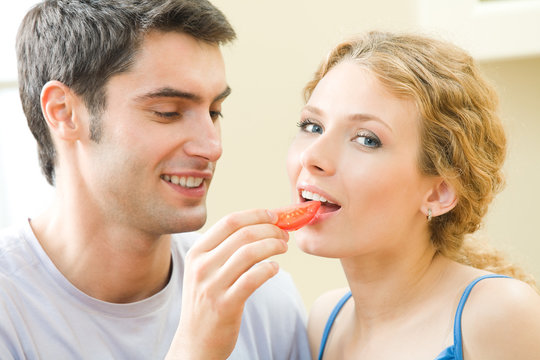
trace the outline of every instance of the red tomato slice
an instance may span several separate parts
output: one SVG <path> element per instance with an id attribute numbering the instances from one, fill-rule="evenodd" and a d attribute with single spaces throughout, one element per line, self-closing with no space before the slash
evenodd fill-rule
<path id="1" fill-rule="evenodd" d="M 273 211 L 279 216 L 276 225 L 282 229 L 288 231 L 295 231 L 308 224 L 316 214 L 321 205 L 321 201 L 310 201 L 278 209 Z"/>

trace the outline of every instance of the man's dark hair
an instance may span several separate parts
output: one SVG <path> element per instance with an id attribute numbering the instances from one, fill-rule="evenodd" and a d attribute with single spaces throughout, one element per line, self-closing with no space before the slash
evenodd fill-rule
<path id="1" fill-rule="evenodd" d="M 48 81 L 55 80 L 62 82 L 82 98 L 91 114 L 90 134 L 92 140 L 99 141 L 101 134 L 100 116 L 106 105 L 105 85 L 111 77 L 130 69 L 145 34 L 150 31 L 177 32 L 185 33 L 203 41 L 220 45 L 235 40 L 235 32 L 221 11 L 205 0 L 45 0 L 31 9 L 24 18 L 18 31 L 16 45 L 18 65 L 19 89 L 22 105 L 30 129 L 37 141 L 40 166 L 49 184 L 54 185 L 56 151 L 41 110 L 40 99 L 41 90 Z"/>

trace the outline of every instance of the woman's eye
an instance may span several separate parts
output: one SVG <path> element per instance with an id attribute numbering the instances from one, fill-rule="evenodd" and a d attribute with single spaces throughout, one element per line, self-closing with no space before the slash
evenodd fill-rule
<path id="1" fill-rule="evenodd" d="M 316 133 L 321 134 L 323 133 L 323 129 L 321 126 L 314 123 L 308 120 L 305 120 L 300 122 L 299 121 L 298 125 L 302 131 L 304 131 L 310 133 Z"/>
<path id="2" fill-rule="evenodd" d="M 309 124 L 305 126 L 304 130 L 308 132 L 322 134 L 322 127 L 316 124 Z"/>
<path id="3" fill-rule="evenodd" d="M 373 134 L 361 133 L 359 133 L 354 139 L 354 141 L 364 146 L 371 148 L 377 148 L 381 146 L 381 142 L 377 136 Z"/>

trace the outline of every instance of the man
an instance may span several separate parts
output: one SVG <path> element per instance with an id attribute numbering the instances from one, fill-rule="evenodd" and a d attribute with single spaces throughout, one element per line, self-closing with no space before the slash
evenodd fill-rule
<path id="1" fill-rule="evenodd" d="M 226 217 L 202 236 L 189 232 L 199 229 L 206 220 L 205 196 L 221 152 L 220 129 L 221 104 L 229 94 L 220 46 L 233 40 L 236 35 L 222 13 L 205 0 L 47 0 L 29 11 L 20 28 L 17 40 L 21 100 L 29 125 L 36 139 L 43 172 L 57 192 L 50 210 L 0 234 L 0 358 L 93 359 L 252 359 L 309 358 L 301 303 L 289 277 L 267 258 L 286 251 L 288 234 L 275 226 L 276 216 L 265 210 L 244 211 Z"/>

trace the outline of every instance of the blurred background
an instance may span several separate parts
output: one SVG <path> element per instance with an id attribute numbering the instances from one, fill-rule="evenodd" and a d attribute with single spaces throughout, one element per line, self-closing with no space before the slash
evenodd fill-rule
<path id="1" fill-rule="evenodd" d="M 249 208 L 275 208 L 290 204 L 291 197 L 285 166 L 286 151 L 297 130 L 296 124 L 303 103 L 302 89 L 326 54 L 335 43 L 353 34 L 369 30 L 417 31 L 452 41 L 466 49 L 477 58 L 485 75 L 495 84 L 501 96 L 501 109 L 509 137 L 509 151 L 506 167 L 507 187 L 492 205 L 481 233 L 533 273 L 540 283 L 540 233 L 537 228 L 540 218 L 540 53 L 540 0 L 381 0 L 377 1 L 347 0 L 324 1 L 320 0 L 213 0 L 214 4 L 224 12 L 238 33 L 238 41 L 224 48 L 228 81 L 234 92 L 224 104 L 223 135 L 224 153 L 217 170 L 208 201 L 209 216 L 206 228 L 228 213 Z M 14 48 L 14 41 L 18 24 L 35 0 L 0 3 L 0 207 L 0 227 L 4 227 L 44 210 L 51 200 L 54 189 L 48 186 L 38 167 L 35 143 L 26 125 L 18 97 Z M 317 296 L 327 290 L 347 285 L 338 261 L 305 255 L 295 246 L 293 234 L 288 253 L 275 259 L 293 278 L 308 309 Z"/>

